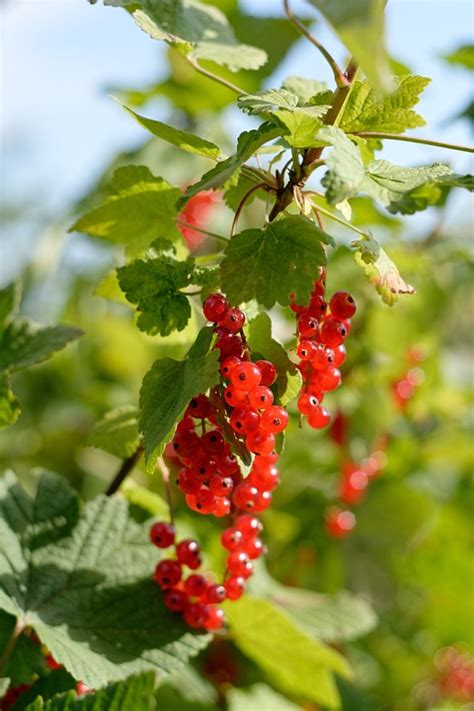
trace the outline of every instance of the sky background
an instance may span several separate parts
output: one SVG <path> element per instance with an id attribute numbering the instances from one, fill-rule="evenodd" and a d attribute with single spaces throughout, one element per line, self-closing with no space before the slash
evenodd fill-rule
<path id="1" fill-rule="evenodd" d="M 107 88 L 113 86 L 141 86 L 164 75 L 163 44 L 150 40 L 122 9 L 90 4 L 84 0 L 7 0 L 0 9 L 1 75 L 0 115 L 1 153 L 0 177 L 3 199 L 23 202 L 35 197 L 52 216 L 64 212 L 68 204 L 88 189 L 105 164 L 120 150 L 133 147 L 144 138 L 144 131 L 107 95 Z M 474 3 L 470 0 L 389 0 L 387 12 L 388 47 L 393 56 L 409 65 L 414 72 L 432 77 L 432 83 L 424 93 L 418 109 L 430 126 L 416 131 L 417 135 L 458 143 L 470 143 L 472 139 L 465 121 L 448 122 L 468 104 L 472 81 L 467 71 L 444 64 L 439 58 L 461 44 L 471 42 L 474 22 Z M 387 141 L 384 157 L 406 165 L 446 161 L 458 172 L 469 171 L 469 157 L 463 154 Z M 321 79 L 330 79 L 325 63 L 311 45 L 302 39 L 291 52 L 270 83 L 276 86 L 288 73 Z M 259 14 L 280 14 L 281 3 L 276 0 L 253 0 L 242 5 Z M 317 28 L 318 36 L 342 62 L 345 53 L 322 21 Z M 250 120 L 239 113 L 230 113 L 229 125 L 235 136 Z M 167 102 L 161 101 L 143 113 L 161 118 L 166 116 Z M 313 9 L 306 3 L 293 1 L 294 10 L 311 17 Z M 458 207 L 464 212 L 468 204 L 464 196 L 454 203 L 453 220 Z M 0 248 L 4 258 L 9 237 L 4 235 L 0 239 Z M 28 242 L 19 236 L 15 247 L 28 249 Z"/>

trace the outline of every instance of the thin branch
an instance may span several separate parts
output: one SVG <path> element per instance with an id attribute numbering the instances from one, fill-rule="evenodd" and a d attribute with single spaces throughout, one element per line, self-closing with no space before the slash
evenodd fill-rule
<path id="1" fill-rule="evenodd" d="M 108 497 L 117 492 L 124 480 L 133 469 L 137 463 L 144 451 L 143 446 L 139 445 L 133 454 L 129 458 L 124 459 L 120 467 L 105 493 Z"/>
<path id="2" fill-rule="evenodd" d="M 337 86 L 342 87 L 348 85 L 349 81 L 335 60 L 329 52 L 316 38 L 294 14 L 289 5 L 289 0 L 284 0 L 284 6 L 285 12 L 288 18 L 295 26 L 322 54 L 332 69 Z"/>
<path id="3" fill-rule="evenodd" d="M 262 182 L 252 186 L 245 194 L 239 204 L 236 211 L 232 222 L 231 231 L 231 237 L 233 237 L 235 232 L 240 215 L 245 204 L 251 195 L 256 191 L 261 188 L 267 188 L 266 183 Z"/>
<path id="4" fill-rule="evenodd" d="M 201 74 L 211 80 L 218 83 L 240 96 L 248 94 L 247 92 L 237 86 L 229 81 L 203 68 L 199 63 L 197 59 L 188 54 L 186 58 L 193 68 Z"/>
<path id="5" fill-rule="evenodd" d="M 342 225 L 356 232 L 365 237 L 368 237 L 369 235 L 355 226 L 351 223 L 341 218 L 328 210 L 324 208 L 319 205 L 313 207 L 313 209 L 318 212 L 323 214 L 337 222 Z M 305 191 L 305 194 L 313 194 L 313 191 Z M 318 193 L 314 193 L 314 194 L 319 195 Z"/>
<path id="6" fill-rule="evenodd" d="M 433 140 L 410 136 L 398 135 L 389 133 L 377 132 L 363 132 L 350 132 L 353 134 L 365 138 L 369 138 L 391 140 L 414 143 L 423 145 L 427 145 L 451 150 L 474 153 L 474 147 L 465 146 L 457 144 L 452 144 Z"/>
<path id="7" fill-rule="evenodd" d="M 170 470 L 162 456 L 159 456 L 157 462 L 157 467 L 160 469 L 165 487 L 166 496 L 169 512 L 170 523 L 174 525 L 174 518 L 172 496 L 171 492 L 170 477 Z"/>
<path id="8" fill-rule="evenodd" d="M 228 239 L 225 237 L 216 233 L 211 232 L 201 228 L 196 225 L 192 225 L 182 220 L 177 218 L 176 223 L 188 229 L 190 229 L 206 235 L 220 241 L 224 242 L 228 242 Z"/>
<path id="9" fill-rule="evenodd" d="M 19 619 L 17 619 L 15 626 L 9 639 L 0 658 L 0 676 L 2 676 L 5 669 L 10 659 L 11 655 L 20 636 L 25 629 L 25 625 L 23 621 Z"/>
<path id="10" fill-rule="evenodd" d="M 320 230 L 324 232 L 324 227 L 321 216 L 319 208 L 315 207 L 314 205 L 312 209 L 316 217 Z"/>

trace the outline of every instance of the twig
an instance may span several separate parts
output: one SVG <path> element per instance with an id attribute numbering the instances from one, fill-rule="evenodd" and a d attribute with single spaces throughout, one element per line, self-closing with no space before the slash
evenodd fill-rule
<path id="1" fill-rule="evenodd" d="M 319 209 L 314 206 L 313 207 L 312 209 L 316 217 L 320 230 L 324 232 L 324 227 Z"/>
<path id="2" fill-rule="evenodd" d="M 157 467 L 160 469 L 165 487 L 166 497 L 168 505 L 170 521 L 174 525 L 174 518 L 172 496 L 171 492 L 170 479 L 170 470 L 162 456 L 159 456 L 157 462 Z"/>
<path id="3" fill-rule="evenodd" d="M 356 232 L 365 237 L 370 237 L 367 233 L 353 225 L 353 224 L 341 218 L 328 210 L 324 208 L 319 205 L 313 207 L 313 209 L 323 214 L 337 222 L 342 225 Z M 314 191 L 305 191 L 304 195 L 305 194 L 311 194 L 322 195 Z"/>
<path id="4" fill-rule="evenodd" d="M 414 143 L 424 145 L 434 146 L 451 150 L 474 153 L 474 148 L 457 144 L 452 144 L 433 140 L 410 136 L 398 135 L 390 133 L 376 132 L 349 132 L 355 135 L 365 138 L 369 138 L 391 140 Z"/>
<path id="5" fill-rule="evenodd" d="M 9 639 L 0 658 L 0 676 L 2 676 L 17 642 L 20 636 L 25 628 L 25 625 L 23 621 L 17 618 L 15 626 Z"/>
<path id="6" fill-rule="evenodd" d="M 118 490 L 125 479 L 135 466 L 140 458 L 144 451 L 143 446 L 139 445 L 133 454 L 129 458 L 124 459 L 117 473 L 104 494 L 110 496 Z"/>
<path id="7" fill-rule="evenodd" d="M 295 26 L 322 54 L 332 69 L 337 86 L 342 87 L 348 85 L 350 82 L 328 50 L 316 38 L 294 14 L 289 5 L 289 0 L 284 0 L 284 6 L 285 12 L 288 18 Z"/>
<path id="8" fill-rule="evenodd" d="M 192 55 L 188 54 L 186 58 L 193 68 L 201 74 L 209 79 L 222 85 L 235 93 L 240 96 L 248 93 L 229 81 L 203 68 L 196 59 Z"/>
<path id="9" fill-rule="evenodd" d="M 261 188 L 267 189 L 268 188 L 267 184 L 262 182 L 252 186 L 245 194 L 241 200 L 238 206 L 233 219 L 231 229 L 231 237 L 233 237 L 240 215 L 245 204 L 251 195 L 256 191 Z"/>

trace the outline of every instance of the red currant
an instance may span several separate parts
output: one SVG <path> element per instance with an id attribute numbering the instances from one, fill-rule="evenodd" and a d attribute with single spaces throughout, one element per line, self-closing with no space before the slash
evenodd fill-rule
<path id="1" fill-rule="evenodd" d="M 187 594 L 191 597 L 200 597 L 207 592 L 207 582 L 206 578 L 202 575 L 198 574 L 191 574 L 184 582 L 184 589 Z"/>
<path id="2" fill-rule="evenodd" d="M 242 363 L 241 359 L 235 356 L 231 356 L 224 359 L 221 366 L 220 371 L 224 378 L 229 379 L 233 368 Z"/>
<path id="3" fill-rule="evenodd" d="M 199 544 L 194 539 L 185 539 L 176 545 L 176 553 L 178 560 L 181 564 L 185 565 L 191 569 L 197 569 L 201 565 L 200 550 Z"/>
<path id="4" fill-rule="evenodd" d="M 201 441 L 202 443 L 202 448 L 207 452 L 211 454 L 219 454 L 224 450 L 225 446 L 225 442 L 224 438 L 222 434 L 219 430 L 215 429 L 208 432 L 204 435 Z"/>
<path id="5" fill-rule="evenodd" d="M 261 373 L 257 365 L 251 362 L 245 362 L 235 367 L 231 373 L 231 383 L 238 389 L 248 391 L 252 390 L 261 383 Z"/>
<path id="6" fill-rule="evenodd" d="M 342 381 L 341 374 L 339 370 L 334 367 L 330 367 L 323 371 L 318 374 L 318 378 L 317 382 L 321 389 L 325 392 L 331 391 L 339 387 Z"/>
<path id="7" fill-rule="evenodd" d="M 201 394 L 191 400 L 185 413 L 196 419 L 203 419 L 208 417 L 213 411 L 213 406 L 209 399 L 204 395 Z"/>
<path id="8" fill-rule="evenodd" d="M 248 399 L 248 395 L 247 391 L 235 388 L 236 387 L 232 385 L 230 385 L 225 388 L 224 393 L 224 398 L 227 403 L 234 408 L 245 403 Z"/>
<path id="9" fill-rule="evenodd" d="M 234 551 L 239 550 L 242 546 L 244 538 L 243 532 L 237 528 L 227 528 L 222 532 L 221 536 L 221 540 L 222 546 L 226 549 L 230 551 Z"/>
<path id="10" fill-rule="evenodd" d="M 236 529 L 243 534 L 244 537 L 249 537 L 256 536 L 263 531 L 263 526 L 258 518 L 249 514 L 243 514 L 238 516 L 236 520 Z M 256 458 L 257 461 L 260 458 Z"/>
<path id="11" fill-rule="evenodd" d="M 249 394 L 249 404 L 254 408 L 258 410 L 266 409 L 272 405 L 274 397 L 272 392 L 269 387 L 263 385 L 259 385 L 253 390 Z"/>
<path id="12" fill-rule="evenodd" d="M 347 353 L 346 354 L 346 350 L 345 345 L 341 344 L 333 349 L 334 356 L 333 359 L 333 365 L 338 368 L 345 362 Z"/>
<path id="13" fill-rule="evenodd" d="M 341 345 L 347 336 L 348 332 L 346 325 L 340 321 L 331 317 L 329 317 L 322 323 L 320 336 L 323 343 L 331 348 Z"/>
<path id="14" fill-rule="evenodd" d="M 319 349 L 317 344 L 313 341 L 306 340 L 302 340 L 298 345 L 297 350 L 297 356 L 303 361 L 312 361 L 317 354 Z"/>
<path id="15" fill-rule="evenodd" d="M 184 611 L 184 619 L 188 625 L 192 627 L 197 629 L 205 627 L 208 617 L 208 608 L 205 604 L 198 602 L 194 602 L 187 605 Z"/>
<path id="16" fill-rule="evenodd" d="M 212 494 L 217 497 L 221 497 L 230 494 L 234 486 L 233 481 L 231 477 L 223 477 L 217 474 L 210 479 L 209 484 L 209 488 Z"/>
<path id="17" fill-rule="evenodd" d="M 272 492 L 268 491 L 259 492 L 259 493 L 255 502 L 254 509 L 255 512 L 260 512 L 265 510 L 269 508 L 271 504 L 272 500 Z"/>
<path id="18" fill-rule="evenodd" d="M 171 559 L 166 559 L 159 562 L 155 570 L 155 581 L 163 588 L 173 587 L 180 581 L 182 574 L 181 566 L 179 562 Z"/>
<path id="19" fill-rule="evenodd" d="M 289 419 L 287 411 L 283 408 L 277 405 L 273 405 L 262 413 L 261 420 L 261 426 L 266 432 L 275 433 L 282 432 L 287 427 Z M 259 452 L 264 454 L 267 452 Z"/>
<path id="20" fill-rule="evenodd" d="M 326 528 L 329 535 L 335 538 L 341 538 L 346 536 L 355 527 L 356 521 L 355 515 L 350 511 L 344 511 L 335 507 L 328 514 L 326 520 Z"/>
<path id="21" fill-rule="evenodd" d="M 236 308 L 230 308 L 227 312 L 224 319 L 222 323 L 224 327 L 235 333 L 239 332 L 243 327 L 245 323 L 245 315 L 240 309 Z"/>
<path id="22" fill-rule="evenodd" d="M 185 608 L 188 603 L 188 598 L 187 594 L 183 591 L 179 589 L 175 588 L 170 588 L 165 591 L 164 598 L 164 603 L 166 607 L 170 610 L 174 612 L 182 612 Z"/>
<path id="23" fill-rule="evenodd" d="M 204 624 L 205 629 L 210 632 L 214 632 L 218 631 L 224 627 L 225 621 L 225 617 L 224 612 L 221 608 L 214 606 L 209 606 L 207 612 L 207 618 Z"/>
<path id="24" fill-rule="evenodd" d="M 321 429 L 325 427 L 329 424 L 331 418 L 330 414 L 327 409 L 319 405 L 314 412 L 308 417 L 308 422 L 311 427 L 315 429 Z"/>
<path id="25" fill-rule="evenodd" d="M 153 544 L 160 548 L 166 548 L 170 546 L 174 543 L 175 535 L 174 527 L 170 523 L 162 522 L 156 522 L 151 528 L 150 533 L 150 537 Z"/>
<path id="26" fill-rule="evenodd" d="M 251 560 L 256 559 L 265 554 L 266 548 L 261 539 L 257 538 L 253 538 L 245 542 L 244 551 L 248 555 Z"/>
<path id="27" fill-rule="evenodd" d="M 337 319 L 343 320 L 351 318 L 355 314 L 357 307 L 353 296 L 349 293 L 345 291 L 338 291 L 331 296 L 330 305 L 331 314 Z"/>
<path id="28" fill-rule="evenodd" d="M 265 360 L 258 360 L 255 364 L 259 369 L 261 373 L 261 385 L 269 387 L 276 381 L 278 374 L 276 368 L 271 361 Z"/>
<path id="29" fill-rule="evenodd" d="M 201 486 L 200 480 L 194 476 L 188 468 L 182 468 L 179 473 L 177 482 L 180 489 L 184 494 L 188 495 L 197 494 Z"/>
<path id="30" fill-rule="evenodd" d="M 258 428 L 260 423 L 260 417 L 257 411 L 247 407 L 238 407 L 234 409 L 230 418 L 230 423 L 235 432 L 239 434 L 246 434 Z"/>
<path id="31" fill-rule="evenodd" d="M 233 493 L 233 503 L 240 509 L 249 511 L 254 509 L 259 493 L 256 487 L 246 482 L 241 482 L 236 488 Z"/>
<path id="32" fill-rule="evenodd" d="M 214 516 L 219 517 L 227 516 L 230 512 L 231 506 L 231 502 L 229 498 L 225 497 L 217 497 L 213 508 L 211 512 Z"/>
<path id="33" fill-rule="evenodd" d="M 226 598 L 226 590 L 223 584 L 213 584 L 208 586 L 207 590 L 206 599 L 208 603 L 215 604 L 223 602 Z"/>
<path id="34" fill-rule="evenodd" d="M 245 578 L 250 577 L 253 571 L 253 566 L 249 558 L 248 554 L 242 551 L 234 551 L 229 554 L 227 561 L 227 568 L 232 575 L 240 576 Z"/>
<path id="35" fill-rule="evenodd" d="M 309 416 L 315 413 L 319 404 L 319 400 L 315 396 L 308 393 L 303 393 L 298 400 L 297 407 L 300 413 L 304 415 Z"/>
<path id="36" fill-rule="evenodd" d="M 268 431 L 257 430 L 249 433 L 246 438 L 246 443 L 247 449 L 251 452 L 264 455 L 270 453 L 273 449 L 275 445 L 275 438 L 273 432 Z M 270 412 L 267 409 L 263 414 Z"/>
<path id="37" fill-rule="evenodd" d="M 313 316 L 309 314 L 301 314 L 298 318 L 297 325 L 298 331 L 300 335 L 304 338 L 314 338 L 318 334 L 319 328 L 319 324 L 318 319 Z"/>
<path id="38" fill-rule="evenodd" d="M 236 600 L 240 598 L 243 594 L 245 590 L 245 578 L 238 576 L 230 576 L 224 584 L 226 591 L 228 600 Z"/>
<path id="39" fill-rule="evenodd" d="M 206 319 L 217 324 L 223 320 L 229 308 L 229 304 L 223 295 L 215 293 L 208 296 L 203 305 L 203 312 Z"/>

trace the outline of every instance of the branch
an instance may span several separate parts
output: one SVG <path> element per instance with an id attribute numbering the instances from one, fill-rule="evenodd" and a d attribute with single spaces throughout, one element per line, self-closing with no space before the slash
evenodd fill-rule
<path id="1" fill-rule="evenodd" d="M 196 58 L 192 57 L 193 56 L 189 54 L 185 56 L 187 60 L 195 70 L 204 76 L 213 81 L 218 83 L 240 96 L 248 93 L 229 81 L 203 68 L 199 63 Z"/>
<path id="2" fill-rule="evenodd" d="M 239 204 L 236 211 L 232 222 L 231 231 L 231 237 L 233 237 L 241 212 L 247 201 L 252 194 L 259 189 L 264 188 L 262 189 L 267 189 L 267 184 L 262 182 L 252 186 L 245 194 Z"/>
<path id="3" fill-rule="evenodd" d="M 322 54 L 332 69 L 337 86 L 340 87 L 347 86 L 350 82 L 330 53 L 316 38 L 294 14 L 289 5 L 289 0 L 284 0 L 284 9 L 288 18 L 295 26 Z"/>
<path id="4" fill-rule="evenodd" d="M 350 132 L 352 135 L 356 135 L 365 138 L 369 138 L 391 140 L 414 143 L 424 145 L 434 146 L 451 150 L 474 153 L 474 148 L 457 144 L 453 144 L 415 137 L 379 132 Z"/>
<path id="5" fill-rule="evenodd" d="M 133 469 L 140 458 L 144 451 L 144 447 L 140 445 L 130 457 L 124 459 L 118 471 L 106 491 L 105 493 L 108 497 L 117 492 L 124 480 Z"/>

